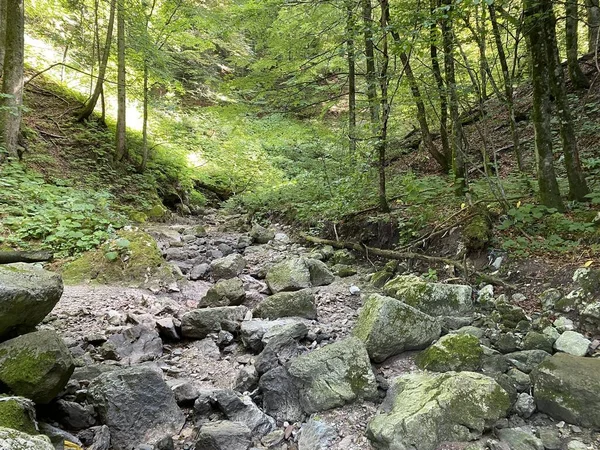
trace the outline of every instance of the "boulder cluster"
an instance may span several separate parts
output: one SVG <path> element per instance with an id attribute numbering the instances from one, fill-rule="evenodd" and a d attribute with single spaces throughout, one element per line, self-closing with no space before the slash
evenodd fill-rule
<path id="1" fill-rule="evenodd" d="M 542 313 L 530 314 L 519 306 L 524 296 L 495 295 L 492 285 L 472 286 L 431 282 L 400 270 L 399 264 L 388 264 L 365 277 L 353 276 L 362 270 L 349 252 L 325 246 L 310 251 L 290 243 L 289 236 L 258 226 L 232 240 L 225 230 L 208 237 L 203 226 L 148 230 L 158 238 L 158 248 L 179 274 L 179 283 L 162 287 L 169 295 L 160 301 L 147 300 L 147 315 L 112 311 L 103 316 L 107 329 L 78 338 L 62 340 L 48 315 L 64 293 L 60 276 L 33 265 L 17 264 L 0 267 L 0 449 L 182 450 L 321 449 L 435 450 L 449 443 L 472 450 L 580 450 L 599 447 L 595 431 L 600 428 L 600 358 L 595 357 L 599 342 L 585 337 L 598 335 L 598 274 L 591 270 L 577 270 L 573 281 L 580 287 L 565 296 L 553 289 L 541 295 Z M 229 387 L 208 388 L 175 364 L 162 364 L 165 351 L 176 361 L 183 354 L 179 346 L 192 344 L 201 352 L 240 361 L 234 381 Z M 321 290 L 350 275 L 349 295 L 360 307 L 338 334 L 326 333 L 320 321 L 324 313 Z M 362 426 L 363 441 L 344 444 L 334 425 L 321 417 L 329 411 L 372 404 Z M 191 306 L 182 307 L 181 292 L 205 287 Z M 386 370 L 399 358 L 410 363 L 391 377 Z M 272 248 L 286 249 L 283 257 L 273 257 Z M 209 369 L 201 379 L 211 381 Z"/>

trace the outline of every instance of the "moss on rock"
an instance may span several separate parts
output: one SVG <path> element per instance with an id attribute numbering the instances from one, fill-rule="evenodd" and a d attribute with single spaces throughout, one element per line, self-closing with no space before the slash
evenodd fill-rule
<path id="1" fill-rule="evenodd" d="M 37 431 L 35 419 L 35 405 L 28 399 L 21 397 L 0 396 L 0 427 L 9 428 L 24 432 L 30 434 L 37 434 Z"/>
<path id="2" fill-rule="evenodd" d="M 479 212 L 463 227 L 463 237 L 465 241 L 466 248 L 470 251 L 474 251 L 481 250 L 487 247 L 492 236 L 491 224 L 486 212 Z"/>
<path id="3" fill-rule="evenodd" d="M 436 372 L 459 371 L 474 371 L 479 370 L 482 361 L 483 353 L 483 349 L 478 340 L 475 336 L 469 335 L 452 334 L 441 337 L 436 343 L 420 353 L 415 360 L 417 366 L 422 369 Z"/>

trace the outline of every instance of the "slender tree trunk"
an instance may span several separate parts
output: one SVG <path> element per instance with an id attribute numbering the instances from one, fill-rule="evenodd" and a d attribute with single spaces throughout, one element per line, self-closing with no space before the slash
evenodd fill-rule
<path id="1" fill-rule="evenodd" d="M 484 3 L 480 3 L 481 11 L 481 17 L 477 16 L 477 22 L 479 34 L 477 41 L 480 55 L 479 68 L 481 84 L 481 94 L 483 101 L 488 100 L 487 85 L 487 62 L 486 45 L 487 39 L 486 16 L 486 9 Z"/>
<path id="2" fill-rule="evenodd" d="M 98 78 L 97 79 L 93 95 L 78 115 L 78 121 L 85 121 L 91 116 L 94 110 L 100 96 L 103 92 L 103 87 L 110 51 L 114 24 L 115 12 L 117 0 L 111 0 L 108 26 L 106 38 L 102 56 L 102 60 L 99 66 Z"/>
<path id="3" fill-rule="evenodd" d="M 442 146 L 442 153 L 444 154 L 446 161 L 451 161 L 451 151 L 448 136 L 447 121 L 448 117 L 447 94 L 439 62 L 437 44 L 437 27 L 436 22 L 432 19 L 430 30 L 430 53 L 432 65 L 432 70 L 436 81 L 437 89 L 440 105 L 440 138 Z M 431 0 L 431 10 L 432 16 L 435 8 L 439 6 L 439 0 Z"/>
<path id="4" fill-rule="evenodd" d="M 64 82 L 65 70 L 65 65 L 67 61 L 67 58 L 70 44 L 68 42 L 65 46 L 65 47 L 62 58 L 61 74 L 60 77 L 61 82 Z"/>
<path id="5" fill-rule="evenodd" d="M 565 24 L 566 36 L 566 51 L 569 74 L 571 81 L 576 88 L 589 88 L 589 82 L 580 67 L 578 61 L 578 7 L 577 0 L 566 0 L 566 19 Z"/>
<path id="6" fill-rule="evenodd" d="M 3 72 L 4 61 L 5 55 L 6 35 L 7 21 L 7 0 L 0 0 L 0 77 L 2 76 Z"/>
<path id="7" fill-rule="evenodd" d="M 347 37 L 347 41 L 348 75 L 348 102 L 349 106 L 348 115 L 348 128 L 349 150 L 352 155 L 356 150 L 356 62 L 355 45 L 356 27 L 353 10 L 354 6 L 352 1 L 347 3 L 347 25 L 346 29 Z"/>
<path id="8" fill-rule="evenodd" d="M 146 59 L 144 61 L 143 95 L 143 116 L 142 139 L 142 159 L 141 170 L 143 173 L 146 169 L 149 155 L 148 146 L 148 106 L 149 97 L 148 78 L 149 74 L 148 67 L 148 63 Z"/>
<path id="9" fill-rule="evenodd" d="M 548 64 L 550 87 L 555 100 L 557 113 L 560 125 L 560 134 L 563 147 L 563 152 L 569 187 L 569 198 L 579 201 L 586 201 L 585 196 L 590 192 L 586 183 L 585 176 L 580 161 L 577 139 L 575 132 L 571 110 L 566 92 L 563 67 L 560 59 L 556 34 L 556 20 L 553 12 L 551 0 L 539 0 L 544 9 L 545 25 L 544 29 Z"/>
<path id="10" fill-rule="evenodd" d="M 524 171 L 524 162 L 515 115 L 514 106 L 514 101 L 512 79 L 503 45 L 499 26 L 497 21 L 495 7 L 493 3 L 488 6 L 493 35 L 502 71 L 506 105 L 509 117 L 509 121 L 514 152 L 517 160 L 517 164 L 520 171 Z"/>
<path id="11" fill-rule="evenodd" d="M 588 53 L 595 53 L 597 49 L 598 41 L 598 34 L 600 27 L 600 11 L 599 0 L 587 0 L 587 13 L 588 35 Z"/>
<path id="12" fill-rule="evenodd" d="M 450 116 L 452 127 L 452 166 L 454 175 L 456 182 L 456 191 L 458 195 L 464 195 L 466 188 L 466 172 L 464 154 L 462 125 L 459 115 L 459 107 L 455 75 L 454 50 L 454 39 L 451 16 L 452 6 L 452 0 L 444 0 L 444 4 L 450 7 L 447 13 L 449 17 L 442 20 L 442 35 L 443 39 L 446 86 L 448 95 Z"/>
<path id="13" fill-rule="evenodd" d="M 449 162 L 445 155 L 439 152 L 433 141 L 430 131 L 427 119 L 425 107 L 418 84 L 411 67 L 408 55 L 401 51 L 400 57 L 411 91 L 417 110 L 417 119 L 419 123 L 422 140 L 425 147 L 430 154 L 440 166 L 444 172 L 448 172 L 450 168 Z"/>
<path id="14" fill-rule="evenodd" d="M 117 68 L 118 72 L 117 101 L 117 115 L 116 138 L 116 144 L 115 161 L 121 161 L 127 158 L 126 125 L 126 83 L 125 38 L 125 19 L 124 0 L 118 0 L 117 7 L 117 43 L 118 61 Z"/>
<path id="15" fill-rule="evenodd" d="M 390 212 L 386 194 L 386 181 L 385 172 L 387 144 L 388 124 L 390 115 L 389 86 L 389 76 L 388 72 L 389 66 L 389 45 L 388 41 L 389 7 L 388 0 L 381 0 L 381 19 L 380 23 L 382 32 L 381 49 L 382 58 L 381 65 L 381 69 L 379 77 L 381 94 L 381 109 L 382 115 L 377 143 L 377 152 L 379 160 L 379 201 L 381 212 Z"/>
<path id="16" fill-rule="evenodd" d="M 555 208 L 560 211 L 564 211 L 564 205 L 561 198 L 554 167 L 554 159 L 552 149 L 552 135 L 550 115 L 550 103 L 549 80 L 547 54 L 543 21 L 540 17 L 543 13 L 540 0 L 524 0 L 523 4 L 524 10 L 526 36 L 531 62 L 531 75 L 533 90 L 533 101 L 532 116 L 535 134 L 535 145 L 537 165 L 537 175 L 541 203 L 548 207 Z"/>
<path id="17" fill-rule="evenodd" d="M 4 71 L 2 81 L 2 93 L 7 96 L 0 98 L 0 145 L 9 156 L 19 156 L 18 145 L 20 132 L 23 94 L 24 52 L 24 0 L 6 0 L 7 4 L 5 50 Z M 5 153 L 0 150 L 0 162 L 5 158 Z"/>

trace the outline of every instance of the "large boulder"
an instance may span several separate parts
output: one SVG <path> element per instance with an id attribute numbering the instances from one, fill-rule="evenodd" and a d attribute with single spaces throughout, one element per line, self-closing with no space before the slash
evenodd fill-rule
<path id="1" fill-rule="evenodd" d="M 54 307 L 61 297 L 63 290 L 63 283 L 60 275 L 50 272 L 36 266 L 18 263 L 20 264 L 0 265 L 0 340 L 26 333 L 34 329 Z"/>
<path id="2" fill-rule="evenodd" d="M 591 343 L 591 341 L 581 334 L 576 332 L 567 330 L 563 332 L 555 342 L 554 347 L 557 351 L 567 353 L 576 356 L 585 356 Z"/>
<path id="3" fill-rule="evenodd" d="M 209 289 L 204 297 L 199 301 L 199 307 L 210 307 L 233 306 L 241 305 L 245 299 L 246 295 L 242 281 L 238 278 L 231 278 L 229 279 L 222 279 Z"/>
<path id="4" fill-rule="evenodd" d="M 420 310 L 434 317 L 443 316 L 471 316 L 473 309 L 472 298 L 472 287 L 464 285 L 456 285 L 427 282 L 416 276 L 412 275 L 401 275 L 393 279 L 386 283 L 383 289 L 386 294 Z"/>
<path id="5" fill-rule="evenodd" d="M 315 259 L 310 259 L 301 257 L 287 259 L 275 265 L 267 272 L 266 281 L 269 288 L 273 294 L 283 291 L 294 291 L 308 288 L 314 286 L 320 286 L 332 283 L 335 278 L 324 263 Z"/>
<path id="6" fill-rule="evenodd" d="M 467 441 L 476 439 L 500 418 L 505 417 L 510 407 L 509 396 L 503 388 L 492 379 L 484 375 L 470 372 L 452 373 L 440 374 L 409 374 L 394 379 L 380 412 L 368 423 L 367 436 L 376 449 L 385 450 L 413 449 L 418 450 L 435 450 L 443 441 Z"/>
<path id="7" fill-rule="evenodd" d="M 275 237 L 275 232 L 255 223 L 250 230 L 249 234 L 253 242 L 259 244 L 266 244 Z"/>
<path id="8" fill-rule="evenodd" d="M 231 306 L 229 307 L 219 307 L 193 310 L 183 315 L 181 321 L 182 335 L 187 338 L 193 338 L 202 339 L 211 333 L 217 333 L 222 330 L 232 332 L 236 332 L 239 328 L 241 322 L 247 313 L 247 308 L 243 306 Z"/>
<path id="9" fill-rule="evenodd" d="M 326 346 L 295 358 L 289 362 L 288 371 L 299 391 L 301 404 L 306 413 L 312 413 L 337 407 L 357 400 L 372 399 L 377 398 L 377 386 L 366 349 L 362 341 L 355 337 L 351 337 Z"/>
<path id="10" fill-rule="evenodd" d="M 317 310 L 315 304 L 315 299 L 314 295 L 310 289 L 305 289 L 294 292 L 280 292 L 264 299 L 253 311 L 254 316 L 262 318 L 275 319 L 283 317 L 300 317 L 310 319 L 317 319 Z"/>
<path id="11" fill-rule="evenodd" d="M 354 329 L 353 334 L 364 342 L 368 353 L 371 359 L 376 362 L 381 362 L 389 357 L 403 352 L 407 350 L 415 350 L 424 348 L 440 336 L 441 328 L 440 323 L 434 318 L 398 300 L 372 293 L 367 299 L 361 310 Z"/>
<path id="12" fill-rule="evenodd" d="M 484 353 L 483 349 L 478 340 L 475 336 L 464 334 L 450 334 L 442 337 L 433 345 L 420 353 L 415 360 L 417 366 L 422 369 L 437 372 L 460 371 L 476 371 L 480 369 Z"/>
<path id="13" fill-rule="evenodd" d="M 538 409 L 556 419 L 587 427 L 600 428 L 600 378 L 598 374 L 600 370 L 600 359 L 574 356 L 563 353 L 558 353 L 553 356 L 544 360 L 531 374 L 534 390 L 534 396 Z"/>
<path id="14" fill-rule="evenodd" d="M 241 394 L 232 390 L 219 390 L 214 393 L 219 408 L 225 415 L 228 420 L 245 424 L 251 431 L 253 435 L 262 437 L 272 431 L 275 427 L 275 422 L 273 418 L 262 412 L 249 396 Z"/>
<path id="15" fill-rule="evenodd" d="M 48 437 L 42 435 L 34 436 L 9 428 L 0 428 L 0 449 L 5 450 L 54 450 L 54 447 Z"/>
<path id="16" fill-rule="evenodd" d="M 234 278 L 241 274 L 246 265 L 246 262 L 242 256 L 237 253 L 234 253 L 227 256 L 214 260 L 210 266 L 212 275 L 215 280 Z"/>
<path id="17" fill-rule="evenodd" d="M 60 337 L 54 331 L 44 330 L 23 335 L 0 344 L 0 381 L 11 390 L 14 394 L 28 398 L 37 403 L 44 404 L 48 403 L 59 394 L 66 385 L 74 370 L 74 364 L 70 352 Z"/>
<path id="18" fill-rule="evenodd" d="M 299 393 L 288 372 L 284 367 L 278 366 L 265 373 L 259 380 L 259 387 L 263 397 L 263 408 L 265 412 L 280 422 L 288 422 L 292 423 L 300 421 L 303 415 L 302 408 L 300 404 Z"/>
<path id="19" fill-rule="evenodd" d="M 205 423 L 201 428 L 196 441 L 195 450 L 248 450 L 252 444 L 252 438 L 251 430 L 245 425 L 241 423 L 228 421 L 218 421 Z"/>
<path id="20" fill-rule="evenodd" d="M 138 444 L 154 444 L 165 437 L 179 433 L 185 422 L 185 417 L 182 411 L 178 407 L 173 393 L 160 374 L 151 368 L 143 366 L 138 366 L 108 372 L 96 378 L 91 382 L 88 392 L 88 400 L 95 408 L 102 423 L 108 426 L 110 430 L 112 447 L 116 450 L 128 450 Z"/>

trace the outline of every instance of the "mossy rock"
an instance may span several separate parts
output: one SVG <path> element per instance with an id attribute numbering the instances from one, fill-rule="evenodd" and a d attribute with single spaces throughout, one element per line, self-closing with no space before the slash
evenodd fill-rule
<path id="1" fill-rule="evenodd" d="M 382 288 L 393 276 L 393 272 L 388 270 L 389 269 L 385 268 L 376 272 L 371 275 L 370 281 L 374 286 L 378 288 Z"/>
<path id="2" fill-rule="evenodd" d="M 500 302 L 496 304 L 496 311 L 492 314 L 492 318 L 506 328 L 513 329 L 517 328 L 520 322 L 525 321 L 529 321 L 523 309 L 515 305 L 510 304 L 505 302 Z"/>
<path id="3" fill-rule="evenodd" d="M 487 247 L 492 237 L 492 233 L 491 224 L 486 212 L 480 212 L 473 217 L 463 228 L 463 236 L 466 247 L 469 251 L 474 251 L 481 250 Z"/>
<path id="4" fill-rule="evenodd" d="M 159 219 L 166 215 L 168 211 L 162 204 L 157 204 L 145 212 L 144 212 L 147 217 L 151 219 Z"/>
<path id="5" fill-rule="evenodd" d="M 305 289 L 294 292 L 281 292 L 268 297 L 265 299 L 254 309 L 253 313 L 254 317 L 273 319 L 285 317 L 300 317 L 310 319 L 317 319 L 317 310 L 315 304 L 315 299 L 314 295 L 310 289 Z"/>
<path id="6" fill-rule="evenodd" d="M 424 370 L 428 370 L 436 372 L 461 371 L 476 371 L 480 369 L 483 356 L 483 349 L 478 340 L 475 336 L 464 334 L 449 334 L 439 339 L 436 343 L 420 353 L 415 360 L 416 366 Z"/>
<path id="7" fill-rule="evenodd" d="M 145 222 L 148 220 L 148 216 L 143 212 L 139 211 L 132 211 L 128 213 L 128 216 L 133 222 L 140 223 L 140 224 Z"/>
<path id="8" fill-rule="evenodd" d="M 0 428 L 0 449 L 5 450 L 54 450 L 54 447 L 48 437 L 42 435 L 34 436 L 9 428 Z"/>
<path id="9" fill-rule="evenodd" d="M 62 269 L 63 278 L 67 284 L 75 284 L 89 282 L 93 282 L 101 284 L 114 284 L 143 285 L 151 279 L 163 279 L 165 284 L 175 280 L 172 270 L 163 265 L 164 261 L 154 238 L 145 232 L 137 230 L 120 230 L 114 240 L 95 250 L 85 253 L 75 260 L 65 265 Z M 120 239 L 128 240 L 128 245 L 120 249 L 113 249 L 114 245 Z"/>
<path id="10" fill-rule="evenodd" d="M 24 397 L 4 396 L 0 396 L 0 427 L 13 429 L 30 434 L 37 434 L 35 415 L 35 406 L 32 401 Z"/>

